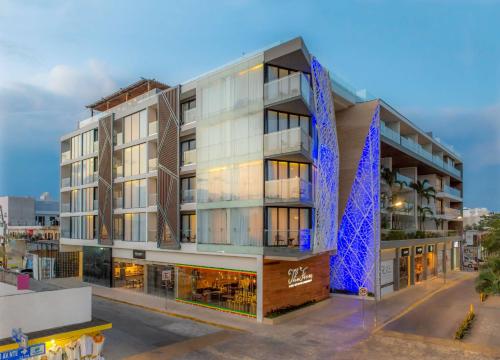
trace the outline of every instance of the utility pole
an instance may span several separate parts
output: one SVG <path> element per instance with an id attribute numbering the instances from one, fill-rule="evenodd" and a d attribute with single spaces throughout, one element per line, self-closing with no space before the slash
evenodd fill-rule
<path id="1" fill-rule="evenodd" d="M 7 256 L 6 252 L 7 232 L 7 224 L 4 219 L 3 209 L 1 205 L 0 206 L 0 222 L 2 226 L 2 232 L 0 235 L 0 240 L 2 245 L 3 255 L 3 259 L 2 263 L 5 270 L 7 269 Z"/>

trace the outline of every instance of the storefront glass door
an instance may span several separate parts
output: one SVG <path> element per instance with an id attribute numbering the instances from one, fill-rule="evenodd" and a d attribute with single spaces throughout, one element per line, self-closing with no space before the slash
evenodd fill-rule
<path id="1" fill-rule="evenodd" d="M 401 289 L 405 288 L 409 286 L 409 270 L 410 266 L 409 264 L 410 260 L 409 256 L 404 256 L 399 258 L 399 288 Z"/>
<path id="2" fill-rule="evenodd" d="M 415 283 L 420 283 L 423 279 L 423 257 L 422 255 L 418 255 L 416 256 L 415 257 Z"/>

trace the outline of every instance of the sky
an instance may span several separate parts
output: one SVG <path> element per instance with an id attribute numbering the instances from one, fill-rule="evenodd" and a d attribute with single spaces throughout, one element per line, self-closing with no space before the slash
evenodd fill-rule
<path id="1" fill-rule="evenodd" d="M 303 37 L 310 51 L 327 67 L 358 89 L 365 89 L 389 103 L 422 129 L 431 131 L 462 154 L 464 165 L 464 205 L 500 211 L 500 45 L 500 0 L 294 1 L 213 0 L 209 1 L 48 1 L 0 0 L 0 195 L 24 195 L 37 196 L 48 190 L 55 199 L 59 197 L 59 137 L 77 128 L 78 121 L 89 117 L 85 105 L 142 77 L 153 78 L 174 85 L 261 48 L 299 36 Z"/>

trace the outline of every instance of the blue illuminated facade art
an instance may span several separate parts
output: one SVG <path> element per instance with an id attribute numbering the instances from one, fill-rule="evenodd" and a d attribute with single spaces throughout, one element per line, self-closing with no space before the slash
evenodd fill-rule
<path id="1" fill-rule="evenodd" d="M 313 117 L 313 127 L 315 131 L 315 139 L 313 149 L 313 155 L 317 169 L 317 175 L 315 181 L 315 216 L 314 251 L 318 252 L 335 249 L 336 245 L 338 228 L 338 202 L 339 180 L 339 155 L 334 106 L 330 78 L 327 70 L 322 67 L 314 56 L 311 62 L 311 68 L 313 91 L 314 112 Z"/>
<path id="2" fill-rule="evenodd" d="M 378 270 L 380 246 L 380 214 L 379 207 L 380 185 L 380 129 L 379 106 L 377 106 L 367 135 L 359 162 L 356 174 L 340 225 L 338 238 L 337 253 L 331 260 L 331 287 L 335 290 L 341 290 L 353 293 L 358 293 L 360 287 L 365 287 L 374 294 L 377 287 L 376 276 Z"/>

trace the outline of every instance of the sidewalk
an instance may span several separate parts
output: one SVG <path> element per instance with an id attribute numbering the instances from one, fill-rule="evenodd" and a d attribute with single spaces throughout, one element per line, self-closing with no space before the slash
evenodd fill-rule
<path id="1" fill-rule="evenodd" d="M 479 344 L 487 346 L 498 347 L 500 352 L 500 296 L 489 296 L 484 303 L 477 305 L 475 309 L 476 315 L 471 327 L 470 333 L 465 336 L 464 342 L 469 343 Z"/>

